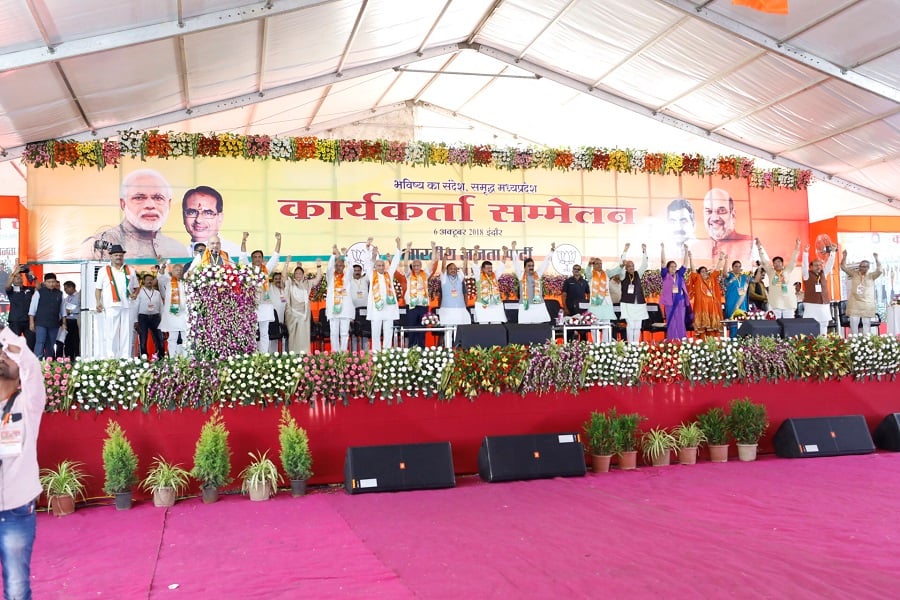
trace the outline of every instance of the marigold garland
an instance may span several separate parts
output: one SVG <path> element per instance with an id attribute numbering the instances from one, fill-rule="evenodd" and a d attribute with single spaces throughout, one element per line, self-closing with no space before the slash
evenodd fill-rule
<path id="1" fill-rule="evenodd" d="M 440 165 L 491 166 L 498 169 L 592 170 L 669 175 L 689 175 L 747 179 L 752 187 L 805 190 L 813 178 L 810 170 L 778 168 L 765 170 L 755 167 L 753 159 L 736 156 L 705 156 L 683 153 L 652 153 L 645 150 L 611 149 L 598 147 L 529 149 L 475 145 L 454 146 L 443 143 L 318 138 L 313 136 L 279 138 L 266 135 L 242 135 L 230 133 L 204 134 L 125 130 L 118 132 L 118 138 L 80 142 L 72 140 L 50 140 L 26 144 L 22 162 L 33 167 L 116 167 L 124 156 L 135 158 L 157 157 L 164 158 L 222 156 L 252 160 L 263 159 L 298 161 L 317 160 L 325 162 L 375 162 L 421 166 Z"/>

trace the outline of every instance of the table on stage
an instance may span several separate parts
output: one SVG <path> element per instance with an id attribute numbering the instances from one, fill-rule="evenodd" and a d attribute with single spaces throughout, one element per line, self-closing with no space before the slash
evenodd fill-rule
<path id="1" fill-rule="evenodd" d="M 399 341 L 398 347 L 405 347 L 405 338 L 407 333 L 416 332 L 430 333 L 435 335 L 444 334 L 444 346 L 447 348 L 452 348 L 456 329 L 455 325 L 444 326 L 438 325 L 439 326 L 415 327 L 400 326 L 398 329 Z"/>
<path id="2" fill-rule="evenodd" d="M 590 325 L 571 325 L 567 324 L 559 325 L 554 325 L 554 333 L 557 334 L 561 333 L 563 341 L 568 341 L 568 331 L 590 331 L 592 335 L 592 342 L 596 345 L 600 344 L 603 340 L 604 335 L 600 335 L 602 331 L 606 337 L 611 338 L 612 327 L 611 323 L 601 323 Z"/>
<path id="3" fill-rule="evenodd" d="M 888 305 L 886 311 L 887 330 L 889 334 L 895 335 L 900 334 L 900 305 Z"/>

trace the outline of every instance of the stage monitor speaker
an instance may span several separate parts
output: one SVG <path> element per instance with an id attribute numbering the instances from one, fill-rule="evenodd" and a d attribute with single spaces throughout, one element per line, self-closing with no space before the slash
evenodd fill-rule
<path id="1" fill-rule="evenodd" d="M 893 451 L 900 451 L 900 413 L 891 413 L 884 418 L 874 431 L 874 442 L 878 449 Z"/>
<path id="2" fill-rule="evenodd" d="M 506 324 L 508 344 L 530 345 L 533 344 L 543 344 L 552 339 L 553 339 L 553 329 L 551 323 L 547 322 L 545 323 L 517 324 Z"/>
<path id="3" fill-rule="evenodd" d="M 562 433 L 503 436 L 486 436 L 482 443 L 478 459 L 480 477 L 484 480 L 490 482 L 521 480 L 542 478 L 584 476 L 586 472 L 584 450 L 578 433 L 567 432 Z"/>
<path id="4" fill-rule="evenodd" d="M 812 337 L 817 337 L 820 331 L 819 324 L 815 319 L 805 318 L 785 318 L 776 320 L 782 326 L 782 334 L 785 339 L 804 335 Z"/>
<path id="5" fill-rule="evenodd" d="M 756 336 L 761 336 L 780 337 L 782 332 L 781 326 L 776 320 L 762 319 L 751 319 L 743 322 L 737 333 L 737 337 Z"/>
<path id="6" fill-rule="evenodd" d="M 505 346 L 507 343 L 507 330 L 503 324 L 470 324 L 466 325 L 457 325 L 454 345 L 463 349 L 477 347 Z"/>
<path id="7" fill-rule="evenodd" d="M 345 489 L 351 494 L 390 491 L 398 491 L 455 487 L 455 479 L 450 442 L 353 447 L 348 448 L 344 465 Z"/>
<path id="8" fill-rule="evenodd" d="M 777 456 L 787 458 L 797 458 L 874 453 L 875 447 L 866 422 L 862 415 L 839 416 L 806 418 L 794 418 L 785 420 L 774 435 L 773 443 Z"/>

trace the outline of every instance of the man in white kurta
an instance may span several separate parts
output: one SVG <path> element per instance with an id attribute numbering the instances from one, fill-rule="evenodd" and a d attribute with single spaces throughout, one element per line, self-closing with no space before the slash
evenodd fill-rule
<path id="1" fill-rule="evenodd" d="M 276 246 L 269 260 L 264 263 L 264 256 L 262 250 L 255 250 L 251 255 L 251 261 L 253 265 L 262 270 L 265 275 L 266 279 L 258 293 L 258 300 L 256 315 L 259 330 L 258 343 L 258 353 L 270 353 L 269 324 L 275 320 L 275 310 L 272 297 L 275 292 L 270 289 L 269 281 L 270 275 L 278 264 L 280 258 L 279 254 L 281 247 L 281 233 L 275 232 Z M 246 262 L 246 243 L 250 232 L 244 232 L 242 240 L 240 262 Z"/>
<path id="2" fill-rule="evenodd" d="M 109 250 L 110 258 L 109 264 L 98 271 L 95 291 L 96 309 L 98 314 L 97 325 L 100 329 L 98 337 L 101 341 L 101 358 L 126 358 L 132 355 L 132 339 L 131 294 L 139 286 L 135 270 L 124 263 L 125 249 L 120 245 L 116 244 Z"/>
<path id="3" fill-rule="evenodd" d="M 160 330 L 168 335 L 167 346 L 167 355 L 171 357 L 183 355 L 186 351 L 185 347 L 188 335 L 187 305 L 186 296 L 187 290 L 182 281 L 183 264 L 172 264 L 167 274 L 164 270 L 158 275 L 157 280 L 162 303 Z"/>

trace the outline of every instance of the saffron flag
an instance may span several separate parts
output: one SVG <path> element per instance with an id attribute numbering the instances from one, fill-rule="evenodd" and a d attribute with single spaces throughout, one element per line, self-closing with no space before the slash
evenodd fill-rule
<path id="1" fill-rule="evenodd" d="M 738 5 L 745 6 L 759 11 L 778 14 L 788 14 L 788 0 L 732 0 L 733 5 Z"/>

